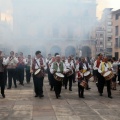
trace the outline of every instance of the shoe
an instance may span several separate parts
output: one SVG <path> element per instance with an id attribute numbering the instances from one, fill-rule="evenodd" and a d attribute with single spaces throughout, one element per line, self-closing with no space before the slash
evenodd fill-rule
<path id="1" fill-rule="evenodd" d="M 86 88 L 86 90 L 90 90 L 92 88 Z"/>
<path id="2" fill-rule="evenodd" d="M 57 100 L 59 97 L 57 94 L 56 96 Z"/>
<path id="3" fill-rule="evenodd" d="M 21 85 L 24 86 L 23 82 Z"/>
<path id="4" fill-rule="evenodd" d="M 109 96 L 107 97 L 112 99 L 114 97 L 111 96 Z"/>
<path id="5" fill-rule="evenodd" d="M 33 96 L 36 97 L 38 97 L 38 95 Z"/>
<path id="6" fill-rule="evenodd" d="M 17 88 L 17 85 L 14 87 Z"/>
<path id="7" fill-rule="evenodd" d="M 44 97 L 44 95 L 43 94 L 39 96 L 40 98 Z"/>
<path id="8" fill-rule="evenodd" d="M 58 95 L 58 97 L 61 97 L 61 95 Z"/>
<path id="9" fill-rule="evenodd" d="M 52 91 L 52 88 L 50 88 L 50 91 Z"/>
<path id="10" fill-rule="evenodd" d="M 81 98 L 86 98 L 83 96 L 81 96 Z"/>
<path id="11" fill-rule="evenodd" d="M 2 94 L 2 97 L 5 98 L 5 94 Z"/>
<path id="12" fill-rule="evenodd" d="M 64 88 L 67 89 L 67 87 Z"/>
<path id="13" fill-rule="evenodd" d="M 101 92 L 100 95 L 101 96 L 103 96 Z"/>
<path id="14" fill-rule="evenodd" d="M 9 86 L 7 89 L 11 89 Z"/>
<path id="15" fill-rule="evenodd" d="M 69 91 L 72 91 L 72 89 L 69 89 Z"/>

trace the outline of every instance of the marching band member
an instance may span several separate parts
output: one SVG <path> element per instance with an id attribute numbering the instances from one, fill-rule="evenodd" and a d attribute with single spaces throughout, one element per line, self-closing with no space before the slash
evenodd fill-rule
<path id="1" fill-rule="evenodd" d="M 23 53 L 21 51 L 20 54 L 18 58 L 17 71 L 18 69 L 18 79 L 20 83 L 19 84 L 24 86 L 23 82 L 24 80 L 24 70 L 26 63 L 26 59 L 23 57 Z"/>
<path id="2" fill-rule="evenodd" d="M 101 62 L 99 67 L 98 72 L 101 74 L 100 79 L 99 81 L 98 79 L 98 90 L 100 94 L 101 97 L 102 95 L 105 83 L 105 78 L 103 76 L 104 73 L 109 70 L 112 70 L 112 66 L 108 63 L 108 58 L 106 57 L 104 57 L 103 61 L 105 62 Z M 112 98 L 111 93 L 111 81 L 109 80 L 106 81 L 107 87 L 108 97 L 111 98 Z"/>
<path id="3" fill-rule="evenodd" d="M 84 98 L 84 87 L 83 87 L 79 84 L 83 81 L 81 80 L 84 80 L 84 77 L 82 71 L 84 70 L 81 68 L 80 67 L 78 72 L 77 70 L 77 74 L 76 77 L 78 80 L 78 92 L 79 98 Z"/>
<path id="4" fill-rule="evenodd" d="M 93 74 L 95 78 L 96 81 L 95 81 L 98 88 L 98 83 L 101 79 L 101 75 L 98 71 L 98 69 L 100 65 L 100 64 L 102 61 L 103 57 L 101 53 L 99 53 L 98 56 L 97 60 L 94 62 L 93 69 Z M 97 82 L 97 80 L 98 80 L 98 81 Z M 98 91 L 99 91 L 99 90 L 98 89 Z"/>
<path id="5" fill-rule="evenodd" d="M 120 86 L 120 58 L 118 61 L 118 79 L 119 83 L 118 83 Z"/>
<path id="6" fill-rule="evenodd" d="M 4 74 L 4 68 L 5 62 L 2 55 L 2 51 L 0 51 L 0 84 L 2 97 L 5 98 L 5 92 L 4 94 L 5 87 Z"/>
<path id="7" fill-rule="evenodd" d="M 65 82 L 67 77 L 65 73 L 62 74 L 64 74 L 64 78 L 62 84 L 62 86 L 65 86 Z M 62 59 L 63 64 L 65 64 L 66 60 L 65 56 L 62 56 L 61 61 Z"/>
<path id="8" fill-rule="evenodd" d="M 112 89 L 115 90 L 116 90 L 116 80 L 118 72 L 118 62 L 117 62 L 115 57 L 113 57 L 112 60 L 113 60 L 113 64 L 112 64 L 114 76 L 112 80 Z"/>
<path id="9" fill-rule="evenodd" d="M 51 75 L 50 72 L 49 63 L 51 60 L 51 54 L 48 54 L 48 58 L 46 58 L 47 71 L 48 75 L 49 85 L 50 83 L 50 79 Z"/>
<path id="10" fill-rule="evenodd" d="M 84 57 L 82 57 L 81 60 L 80 64 L 79 62 L 79 67 L 83 69 L 83 71 L 87 71 L 90 70 L 88 63 L 89 62 L 86 62 Z M 87 84 L 87 87 L 86 90 L 92 89 L 90 87 L 89 89 L 88 80 L 87 78 L 86 80 Z"/>
<path id="11" fill-rule="evenodd" d="M 74 66 L 74 68 L 77 68 L 76 67 L 76 63 L 74 62 L 76 62 L 73 55 L 70 56 L 71 62 L 73 62 Z M 76 75 L 75 69 L 74 69 L 73 70 L 73 83 L 77 82 L 75 81 Z"/>
<path id="12" fill-rule="evenodd" d="M 7 65 L 4 65 L 4 74 L 5 86 L 7 86 L 7 73 L 8 73 L 7 69 Z M 7 57 L 4 53 L 3 56 L 3 61 L 6 61 Z"/>
<path id="13" fill-rule="evenodd" d="M 72 87 L 73 73 L 74 65 L 72 61 L 71 63 L 71 59 L 69 57 L 65 63 L 66 69 L 66 71 L 68 71 L 66 74 L 70 72 L 72 72 L 72 74 L 69 76 L 66 75 L 65 84 L 65 89 L 67 89 L 67 85 L 69 80 L 69 91 L 72 91 Z"/>
<path id="14" fill-rule="evenodd" d="M 33 61 L 32 64 L 32 68 L 31 72 L 33 72 L 33 77 L 34 87 L 35 93 L 35 97 L 41 97 L 39 98 L 44 97 L 43 92 L 43 82 L 44 78 L 45 70 L 44 70 L 46 66 L 45 62 L 41 55 L 41 51 L 36 51 L 35 56 L 36 54 L 36 56 Z"/>
<path id="15" fill-rule="evenodd" d="M 8 88 L 6 89 L 11 89 L 12 83 L 12 79 L 13 79 L 15 87 L 16 88 L 17 88 L 16 79 L 16 75 L 15 77 L 16 73 L 15 74 L 16 70 L 16 67 L 18 62 L 19 61 L 15 58 L 14 53 L 12 50 L 10 53 L 10 58 L 9 56 L 6 60 L 6 62 L 8 73 Z"/>
<path id="16" fill-rule="evenodd" d="M 61 60 L 60 56 L 57 52 L 55 55 L 55 57 L 56 61 L 52 63 L 50 70 L 52 74 L 55 74 L 56 72 L 59 73 L 64 73 L 65 71 L 65 66 Z M 54 79 L 54 87 L 56 98 L 58 99 L 60 96 L 62 85 L 62 81 L 58 81 Z"/>
<path id="17" fill-rule="evenodd" d="M 15 69 L 16 76 L 15 74 L 16 80 L 17 82 L 18 80 L 18 69 L 16 65 L 16 71 Z M 18 53 L 15 53 L 15 57 L 18 61 Z"/>
<path id="18" fill-rule="evenodd" d="M 30 66 L 32 66 L 32 60 L 31 55 L 28 55 L 28 58 L 26 60 L 26 82 L 29 83 L 30 83 L 31 75 L 30 70 Z"/>
<path id="19" fill-rule="evenodd" d="M 54 87 L 54 79 L 53 75 L 49 70 L 50 74 L 49 72 L 50 78 L 50 87 L 51 85 L 50 91 L 52 91 Z M 50 71 L 51 64 L 54 62 L 55 62 L 55 57 L 53 56 L 49 62 L 48 64 L 49 68 Z"/>

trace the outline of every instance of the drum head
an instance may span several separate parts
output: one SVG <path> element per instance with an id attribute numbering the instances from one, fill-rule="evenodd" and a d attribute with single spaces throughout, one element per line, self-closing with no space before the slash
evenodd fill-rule
<path id="1" fill-rule="evenodd" d="M 90 73 L 90 71 L 88 71 L 84 73 L 84 76 L 88 76 Z"/>
<path id="2" fill-rule="evenodd" d="M 103 76 L 105 77 L 109 75 L 111 72 L 112 71 L 108 71 L 106 72 L 105 72 Z"/>
<path id="3" fill-rule="evenodd" d="M 56 73 L 56 75 L 62 78 L 64 78 L 64 75 L 61 73 Z"/>
<path id="4" fill-rule="evenodd" d="M 42 69 L 40 69 L 36 70 L 37 71 L 33 74 L 37 75 L 40 71 Z"/>

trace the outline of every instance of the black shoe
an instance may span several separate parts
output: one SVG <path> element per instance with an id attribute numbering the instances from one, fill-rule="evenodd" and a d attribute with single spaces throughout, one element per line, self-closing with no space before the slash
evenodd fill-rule
<path id="1" fill-rule="evenodd" d="M 57 94 L 56 96 L 57 100 L 59 97 Z"/>
<path id="2" fill-rule="evenodd" d="M 14 87 L 17 88 L 17 85 Z"/>
<path id="3" fill-rule="evenodd" d="M 2 94 L 2 97 L 5 98 L 5 94 Z"/>
<path id="4" fill-rule="evenodd" d="M 66 89 L 67 89 L 66 85 L 65 88 Z"/>
<path id="5" fill-rule="evenodd" d="M 54 88 L 50 88 L 50 91 L 54 90 L 52 89 Z"/>
<path id="6" fill-rule="evenodd" d="M 23 82 L 21 85 L 24 86 Z"/>
<path id="7" fill-rule="evenodd" d="M 71 87 L 70 89 L 69 87 L 69 91 L 72 91 Z"/>
<path id="8" fill-rule="evenodd" d="M 7 89 L 11 89 L 9 86 Z"/>
<path id="9" fill-rule="evenodd" d="M 72 91 L 72 89 L 69 89 L 69 91 Z"/>
<path id="10" fill-rule="evenodd" d="M 101 92 L 100 95 L 101 96 L 103 96 Z"/>
<path id="11" fill-rule="evenodd" d="M 90 90 L 92 88 L 86 88 L 86 90 Z"/>
<path id="12" fill-rule="evenodd" d="M 86 98 L 83 96 L 81 96 L 81 98 Z"/>
<path id="13" fill-rule="evenodd" d="M 43 94 L 39 96 L 40 98 L 44 97 L 44 95 Z"/>
<path id="14" fill-rule="evenodd" d="M 58 97 L 61 97 L 61 95 L 58 95 Z"/>
<path id="15" fill-rule="evenodd" d="M 36 97 L 38 97 L 38 95 L 33 96 Z"/>
<path id="16" fill-rule="evenodd" d="M 111 96 L 109 96 L 107 97 L 112 99 L 114 97 Z"/>

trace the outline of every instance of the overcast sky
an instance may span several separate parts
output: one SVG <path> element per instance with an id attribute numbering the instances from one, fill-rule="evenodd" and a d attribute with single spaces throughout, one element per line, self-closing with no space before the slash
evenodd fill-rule
<path id="1" fill-rule="evenodd" d="M 114 10 L 119 9 L 120 9 L 120 0 L 97 0 L 98 4 L 97 11 L 97 17 L 99 17 L 100 19 L 103 9 L 106 8 L 111 7 L 109 8 L 114 8 Z"/>

